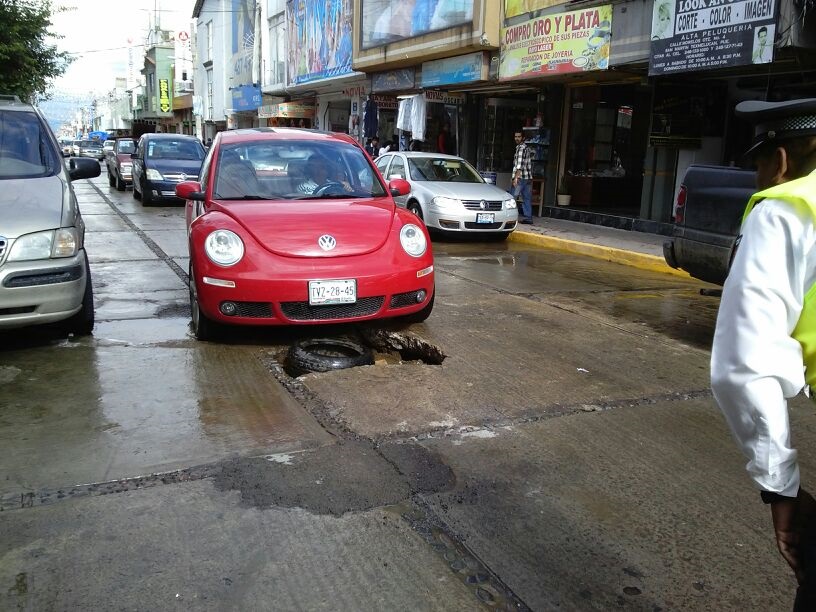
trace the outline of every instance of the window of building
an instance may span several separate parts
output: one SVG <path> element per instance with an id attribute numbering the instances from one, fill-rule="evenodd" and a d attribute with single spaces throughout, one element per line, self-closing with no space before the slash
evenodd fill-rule
<path id="1" fill-rule="evenodd" d="M 208 21 L 206 25 L 206 35 L 207 47 L 206 60 L 210 62 L 213 58 L 213 25 L 212 21 Z"/>
<path id="2" fill-rule="evenodd" d="M 212 119 L 213 115 L 213 70 L 209 68 L 206 72 L 207 86 L 206 90 L 207 102 L 207 114 L 205 119 Z"/>
<path id="3" fill-rule="evenodd" d="M 267 83 L 272 86 L 285 84 L 285 61 L 286 59 L 284 41 L 285 43 L 285 15 L 281 14 L 269 19 L 269 37 L 270 43 L 269 56 L 269 60 L 266 77 Z"/>

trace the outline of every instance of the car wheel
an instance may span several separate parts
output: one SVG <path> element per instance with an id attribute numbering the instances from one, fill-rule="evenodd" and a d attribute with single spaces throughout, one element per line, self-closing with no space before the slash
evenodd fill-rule
<path id="1" fill-rule="evenodd" d="M 142 205 L 145 207 L 153 206 L 154 200 L 151 194 L 149 186 L 142 185 L 141 195 Z"/>
<path id="2" fill-rule="evenodd" d="M 430 315 L 434 307 L 435 293 L 435 288 L 434 292 L 426 305 L 420 310 L 414 313 L 409 314 L 402 317 L 401 320 L 408 323 L 419 323 L 425 321 Z"/>
<path id="3" fill-rule="evenodd" d="M 323 372 L 365 365 L 372 365 L 374 361 L 373 350 L 359 343 L 344 339 L 318 338 L 298 341 L 289 348 L 284 364 L 287 372 L 294 377 L 311 372 Z"/>
<path id="4" fill-rule="evenodd" d="M 94 306 L 93 289 L 89 263 L 86 255 L 85 263 L 86 277 L 86 284 L 82 302 L 82 306 L 80 310 L 65 321 L 64 328 L 66 332 L 71 333 L 77 336 L 83 336 L 91 334 L 95 323 Z"/>
<path id="5" fill-rule="evenodd" d="M 219 324 L 213 321 L 202 312 L 197 297 L 197 292 L 192 264 L 188 268 L 188 281 L 189 297 L 191 313 L 191 326 L 193 334 L 197 340 L 205 341 L 214 339 L 217 335 Z"/>
<path id="6" fill-rule="evenodd" d="M 134 199 L 140 200 L 142 195 L 138 192 L 137 187 L 137 182 L 134 178 L 133 184 L 133 188 L 132 193 Z"/>
<path id="7" fill-rule="evenodd" d="M 126 184 L 117 171 L 115 175 L 115 185 L 117 190 L 120 191 L 125 191 L 126 187 Z"/>
<path id="8" fill-rule="evenodd" d="M 408 203 L 407 208 L 410 212 L 415 214 L 420 220 L 424 222 L 424 218 L 420 204 L 416 201 L 413 200 Z"/>
<path id="9" fill-rule="evenodd" d="M 112 173 L 111 172 L 109 167 L 106 167 L 107 171 L 109 186 L 114 186 L 114 177 Z"/>

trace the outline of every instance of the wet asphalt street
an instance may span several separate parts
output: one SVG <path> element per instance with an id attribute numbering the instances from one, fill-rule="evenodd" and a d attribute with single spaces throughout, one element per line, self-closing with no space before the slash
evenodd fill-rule
<path id="1" fill-rule="evenodd" d="M 143 207 L 130 193 L 109 188 L 105 170 L 99 178 L 74 184 L 86 223 L 98 321 L 92 337 L 65 339 L 41 330 L 0 334 L 0 609 L 247 610 L 454 610 L 499 609 L 761 610 L 790 608 L 795 583 L 773 543 L 768 512 L 758 501 L 708 390 L 708 359 L 718 299 L 699 295 L 699 282 L 519 244 L 435 240 L 436 308 L 425 324 L 321 329 L 240 329 L 219 343 L 196 342 L 190 335 L 184 214 L 182 206 Z M 283 353 L 296 338 L 329 334 L 362 338 L 376 349 L 376 365 L 292 378 L 281 367 Z M 805 475 L 812 472 L 816 420 L 804 401 L 796 401 L 792 417 Z M 399 351 L 407 337 L 419 351 Z M 440 365 L 428 357 L 440 351 L 446 356 Z"/>

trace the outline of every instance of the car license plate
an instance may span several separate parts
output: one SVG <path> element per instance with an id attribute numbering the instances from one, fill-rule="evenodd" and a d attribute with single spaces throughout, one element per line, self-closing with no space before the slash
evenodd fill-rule
<path id="1" fill-rule="evenodd" d="M 477 213 L 476 223 L 494 223 L 494 213 Z"/>
<path id="2" fill-rule="evenodd" d="M 310 305 L 343 304 L 356 302 L 356 280 L 352 279 L 345 279 L 343 280 L 315 281 L 309 281 L 309 301 Z"/>

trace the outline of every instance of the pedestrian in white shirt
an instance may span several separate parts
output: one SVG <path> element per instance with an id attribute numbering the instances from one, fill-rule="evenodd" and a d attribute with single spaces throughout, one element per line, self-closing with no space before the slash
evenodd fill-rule
<path id="1" fill-rule="evenodd" d="M 756 163 L 758 192 L 748 203 L 719 309 L 711 358 L 712 390 L 734 437 L 748 461 L 746 469 L 760 491 L 762 500 L 770 506 L 778 549 L 793 571 L 799 584 L 794 610 L 816 610 L 816 500 L 801 487 L 797 451 L 792 447 L 787 401 L 802 391 L 816 393 L 816 98 L 783 102 L 741 102 L 735 112 L 757 126 L 755 142 L 749 151 Z"/>

